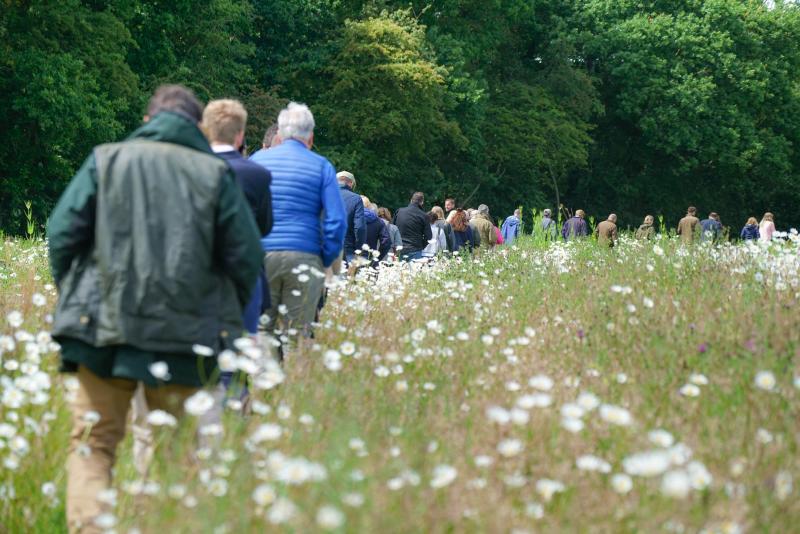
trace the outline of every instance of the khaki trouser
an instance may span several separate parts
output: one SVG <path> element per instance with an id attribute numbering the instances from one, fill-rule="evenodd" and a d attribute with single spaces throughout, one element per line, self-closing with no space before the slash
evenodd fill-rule
<path id="1" fill-rule="evenodd" d="M 264 262 L 270 290 L 271 306 L 267 313 L 270 320 L 269 330 L 286 330 L 295 329 L 301 334 L 310 335 L 310 325 L 314 320 L 318 304 L 323 292 L 325 281 L 325 273 L 320 256 L 307 253 L 290 251 L 275 251 L 266 253 Z M 282 306 L 286 307 L 284 315 L 279 312 Z M 299 270 L 304 264 L 308 269 Z"/>
<path id="2" fill-rule="evenodd" d="M 157 409 L 150 407 L 146 397 L 146 386 L 139 382 L 132 400 L 131 427 L 133 438 L 132 454 L 134 467 L 140 478 L 146 479 L 155 450 L 153 431 L 151 427 L 147 422 L 147 417 L 152 409 Z M 209 391 L 215 400 L 214 406 L 207 412 L 197 418 L 198 428 L 211 424 L 221 424 L 226 391 L 225 387 L 220 383 Z M 215 446 L 219 440 L 198 435 L 198 448 Z"/>
<path id="3" fill-rule="evenodd" d="M 138 383 L 132 380 L 114 378 L 110 379 L 100 378 L 85 367 L 80 365 L 77 375 L 79 386 L 75 400 L 72 405 L 73 425 L 67 462 L 67 488 L 66 507 L 67 521 L 70 532 L 92 533 L 102 531 L 94 523 L 94 519 L 101 514 L 110 511 L 109 506 L 97 500 L 97 496 L 103 491 L 111 487 L 111 470 L 115 461 L 117 445 L 125 436 L 127 415 Z M 156 388 L 144 387 L 144 394 L 148 407 L 153 410 L 160 409 L 179 417 L 183 414 L 183 401 L 196 392 L 198 388 L 172 384 Z M 100 415 L 98 422 L 91 424 L 85 420 L 85 414 L 93 411 Z"/>

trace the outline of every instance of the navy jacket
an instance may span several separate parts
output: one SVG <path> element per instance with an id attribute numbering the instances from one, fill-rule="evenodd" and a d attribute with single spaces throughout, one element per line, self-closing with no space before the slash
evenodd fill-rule
<path id="1" fill-rule="evenodd" d="M 709 218 L 700 222 L 701 230 L 701 241 L 711 240 L 713 242 L 717 242 L 722 234 L 722 225 L 719 221 Z"/>
<path id="2" fill-rule="evenodd" d="M 758 240 L 760 236 L 759 228 L 758 225 L 745 225 L 742 230 L 740 234 L 741 239 L 746 240 Z"/>
<path id="3" fill-rule="evenodd" d="M 588 226 L 585 220 L 577 216 L 573 216 L 565 222 L 562 228 L 562 236 L 565 241 L 575 237 L 584 237 L 588 235 Z"/>
<path id="4" fill-rule="evenodd" d="M 411 203 L 407 207 L 398 209 L 394 216 L 393 222 L 398 228 L 403 240 L 403 254 L 422 251 L 428 244 L 432 237 L 432 233 L 428 217 L 421 207 L 415 203 Z"/>
<path id="5" fill-rule="evenodd" d="M 466 247 L 469 252 L 471 252 L 475 244 L 472 229 L 468 225 L 464 231 L 457 231 L 453 230 L 453 252 L 457 252 L 461 249 Z"/>
<path id="6" fill-rule="evenodd" d="M 330 266 L 339 256 L 347 226 L 346 215 L 336 180 L 334 167 L 326 158 L 310 150 L 300 141 L 290 139 L 273 148 L 260 150 L 251 156 L 252 161 L 270 170 L 272 177 L 271 192 L 275 223 L 271 232 L 261 240 L 264 251 L 298 251 L 321 256 L 324 266 Z"/>
<path id="7" fill-rule="evenodd" d="M 390 250 L 392 245 L 388 227 L 375 213 L 368 209 L 364 211 L 366 223 L 366 238 L 365 242 L 371 250 L 378 250 L 380 254 L 378 259 L 383 260 Z"/>
<path id="8" fill-rule="evenodd" d="M 239 152 L 233 151 L 216 153 L 220 157 L 226 160 L 229 166 L 233 171 L 237 181 L 253 213 L 261 238 L 271 231 L 273 224 L 273 219 L 270 189 L 271 175 L 268 170 L 244 158 Z"/>
<path id="9" fill-rule="evenodd" d="M 340 185 L 340 192 L 347 216 L 347 231 L 344 238 L 344 251 L 345 255 L 352 254 L 357 250 L 361 250 L 362 246 L 366 241 L 366 234 L 365 211 L 361 197 L 346 186 Z"/>

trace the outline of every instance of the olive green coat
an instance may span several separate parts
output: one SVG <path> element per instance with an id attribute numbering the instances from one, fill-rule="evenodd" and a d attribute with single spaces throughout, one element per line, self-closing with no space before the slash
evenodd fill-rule
<path id="1" fill-rule="evenodd" d="M 677 234 L 681 236 L 682 242 L 688 244 L 694 242 L 699 235 L 698 224 L 700 220 L 696 217 L 688 214 L 680 220 L 677 229 Z"/>
<path id="2" fill-rule="evenodd" d="M 601 222 L 596 226 L 595 231 L 598 243 L 610 247 L 614 247 L 618 237 L 617 225 L 614 222 L 607 220 Z"/>
<path id="3" fill-rule="evenodd" d="M 637 230 L 635 236 L 638 239 L 643 240 L 647 240 L 652 239 L 655 235 L 655 227 L 651 224 L 642 224 Z"/>
<path id="4" fill-rule="evenodd" d="M 479 248 L 489 248 L 493 246 L 497 243 L 497 236 L 494 230 L 494 226 L 487 216 L 478 212 L 469 222 L 478 233 L 479 237 Z"/>

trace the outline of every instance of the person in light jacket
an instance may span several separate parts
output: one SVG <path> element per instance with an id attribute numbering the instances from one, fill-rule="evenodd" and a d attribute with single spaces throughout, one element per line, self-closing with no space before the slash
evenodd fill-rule
<path id="1" fill-rule="evenodd" d="M 516 209 L 513 215 L 508 217 L 503 223 L 501 230 L 502 236 L 506 244 L 512 244 L 519 235 L 521 231 L 521 209 Z"/>
<path id="2" fill-rule="evenodd" d="M 763 217 L 759 226 L 760 241 L 770 241 L 775 231 L 774 216 L 771 212 L 766 212 Z"/>
<path id="3" fill-rule="evenodd" d="M 446 251 L 453 252 L 453 239 L 452 228 L 450 224 L 445 220 L 444 210 L 439 206 L 435 206 L 430 210 L 436 214 L 437 218 L 435 225 L 443 231 L 446 239 L 447 245 Z"/>
<path id="4" fill-rule="evenodd" d="M 430 258 L 435 257 L 438 253 L 443 252 L 448 250 L 444 230 L 437 225 L 438 219 L 438 215 L 433 210 L 427 214 L 430 222 L 432 237 L 428 244 L 422 253 L 422 258 Z"/>

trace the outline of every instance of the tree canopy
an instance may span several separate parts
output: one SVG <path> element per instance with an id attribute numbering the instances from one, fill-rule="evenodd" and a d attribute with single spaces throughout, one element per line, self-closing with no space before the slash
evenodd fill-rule
<path id="1" fill-rule="evenodd" d="M 413 191 L 422 190 L 432 202 L 454 195 L 460 203 L 486 203 L 501 217 L 518 206 L 556 208 L 556 189 L 564 206 L 602 216 L 616 211 L 623 226 L 635 226 L 646 213 L 676 220 L 689 204 L 721 214 L 724 223 L 739 226 L 748 216 L 773 211 L 779 227 L 800 225 L 800 127 L 800 12 L 796 2 L 765 3 L 759 0 L 405 0 L 249 0 L 4 1 L 0 17 L 0 88 L 5 104 L 0 110 L 0 230 L 15 233 L 24 231 L 24 201 L 32 200 L 35 217 L 41 225 L 71 176 L 93 145 L 121 139 L 140 122 L 149 93 L 162 82 L 185 83 L 202 98 L 239 97 L 250 110 L 249 145 L 254 149 L 282 106 L 290 99 L 307 103 L 315 113 L 317 150 L 356 175 L 360 191 L 389 208 L 405 204 Z"/>

